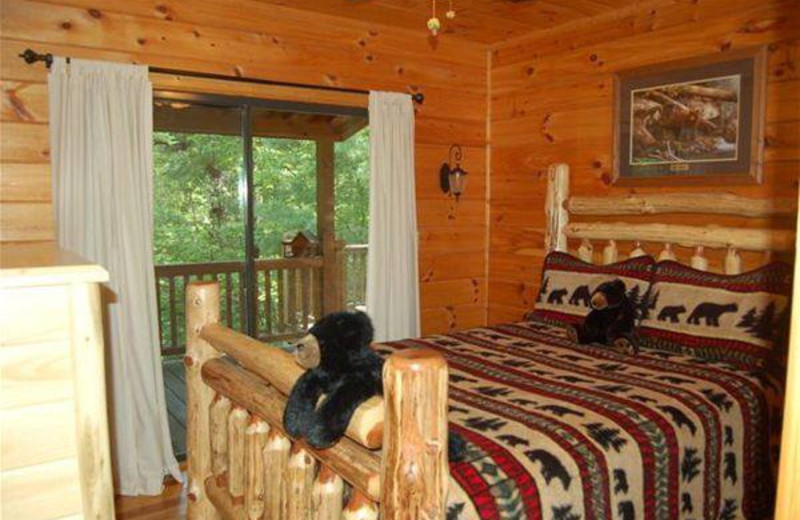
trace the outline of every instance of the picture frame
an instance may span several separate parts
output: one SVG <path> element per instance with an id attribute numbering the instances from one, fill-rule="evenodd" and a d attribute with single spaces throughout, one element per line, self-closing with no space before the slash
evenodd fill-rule
<path id="1" fill-rule="evenodd" d="M 614 76 L 613 155 L 613 185 L 624 185 L 759 184 L 762 180 L 766 83 L 766 49 L 759 47 L 638 68 L 619 72 Z"/>

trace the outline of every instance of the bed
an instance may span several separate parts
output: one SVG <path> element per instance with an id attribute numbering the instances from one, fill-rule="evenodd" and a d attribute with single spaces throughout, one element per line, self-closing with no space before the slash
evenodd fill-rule
<path id="1" fill-rule="evenodd" d="M 563 328 L 535 320 L 381 345 L 383 353 L 409 348 L 430 348 L 446 357 L 450 368 L 449 424 L 469 443 L 465 461 L 450 463 L 451 481 L 447 503 L 447 519 L 551 519 L 718 518 L 761 518 L 769 515 L 773 491 L 769 452 L 781 393 L 777 380 L 761 370 L 744 370 L 725 363 L 645 348 L 638 356 L 620 354 L 604 348 L 575 345 L 566 338 Z"/>
<path id="2" fill-rule="evenodd" d="M 339 444 L 321 451 L 286 435 L 281 420 L 289 391 L 302 372 L 289 353 L 230 330 L 219 323 L 219 287 L 210 282 L 192 283 L 187 290 L 188 518 L 387 520 L 414 519 L 633 519 L 766 518 L 770 516 L 782 380 L 778 330 L 786 327 L 790 309 L 788 269 L 771 262 L 773 255 L 794 250 L 793 229 L 692 226 L 653 223 L 652 215 L 682 213 L 743 215 L 776 223 L 795 214 L 797 204 L 785 199 L 759 200 L 722 194 L 603 197 L 569 197 L 569 167 L 560 163 L 548 171 L 546 261 L 535 313 L 524 321 L 374 346 L 387 356 L 383 377 L 384 394 L 359 406 Z M 564 326 L 579 320 L 588 305 L 584 293 L 594 282 L 608 276 L 621 277 L 637 305 L 642 341 L 639 355 L 622 354 L 599 346 L 579 346 L 568 341 Z M 448 432 L 460 434 L 467 444 L 465 460 L 447 461 Z M 760 270 L 744 272 L 741 251 L 763 255 Z M 649 216 L 645 224 L 608 222 L 608 215 Z M 685 262 L 677 262 L 677 250 L 692 252 Z"/>

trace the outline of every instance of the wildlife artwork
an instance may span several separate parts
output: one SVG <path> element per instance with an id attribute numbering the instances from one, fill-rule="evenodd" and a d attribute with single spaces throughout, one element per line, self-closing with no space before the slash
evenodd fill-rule
<path id="1" fill-rule="evenodd" d="M 633 90 L 631 106 L 633 129 L 631 134 L 630 161 L 631 165 L 652 164 L 674 164 L 701 160 L 710 161 L 727 161 L 736 159 L 739 149 L 739 111 L 741 77 L 736 75 L 717 78 L 709 78 L 691 82 L 670 84 Z"/>
<path id="2" fill-rule="evenodd" d="M 673 176 L 675 185 L 694 176 L 723 181 L 734 177 L 757 181 L 761 176 L 759 162 L 750 159 L 762 153 L 763 109 L 758 101 L 764 94 L 764 55 L 754 49 L 750 52 L 728 53 L 724 57 L 710 56 L 620 72 L 616 76 L 614 180 L 630 182 L 663 181 Z"/>

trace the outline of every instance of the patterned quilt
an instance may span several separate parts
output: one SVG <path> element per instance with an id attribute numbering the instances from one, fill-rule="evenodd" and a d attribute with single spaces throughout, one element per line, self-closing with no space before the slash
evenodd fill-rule
<path id="1" fill-rule="evenodd" d="M 447 519 L 542 519 L 553 520 L 604 519 L 711 519 L 762 518 L 770 516 L 773 492 L 772 449 L 780 391 L 772 379 L 759 372 L 738 370 L 725 364 L 674 353 L 645 350 L 637 356 L 628 356 L 597 347 L 579 346 L 568 341 L 562 329 L 533 321 L 377 345 L 385 353 L 404 348 L 425 347 L 440 351 L 450 363 L 450 427 L 467 441 L 467 455 L 464 461 L 452 462 Z"/>

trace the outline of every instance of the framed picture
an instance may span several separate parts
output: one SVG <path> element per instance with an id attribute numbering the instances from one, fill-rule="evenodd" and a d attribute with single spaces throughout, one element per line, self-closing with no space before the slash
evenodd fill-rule
<path id="1" fill-rule="evenodd" d="M 765 50 L 757 49 L 669 63 L 621 72 L 615 76 L 614 145 L 614 183 L 621 185 L 705 183 L 709 184 L 760 183 L 763 149 L 763 131 L 765 88 Z"/>

